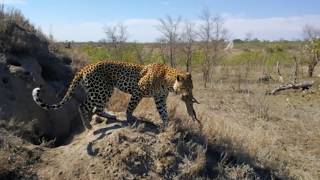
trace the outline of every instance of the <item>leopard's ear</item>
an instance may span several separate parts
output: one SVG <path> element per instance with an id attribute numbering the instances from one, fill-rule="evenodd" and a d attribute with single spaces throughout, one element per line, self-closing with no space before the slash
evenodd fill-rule
<path id="1" fill-rule="evenodd" d="M 180 82 L 180 81 L 184 80 L 183 79 L 181 75 L 177 75 L 176 80 Z"/>

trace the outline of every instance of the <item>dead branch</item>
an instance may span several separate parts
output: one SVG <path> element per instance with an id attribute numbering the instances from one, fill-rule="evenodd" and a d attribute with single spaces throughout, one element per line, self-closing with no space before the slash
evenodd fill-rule
<path id="1" fill-rule="evenodd" d="M 283 85 L 281 85 L 278 87 L 272 90 L 272 91 L 268 93 L 266 93 L 270 95 L 274 95 L 278 92 L 290 89 L 298 89 L 305 90 L 311 88 L 311 87 L 314 83 L 314 81 L 302 81 L 304 82 L 296 83 L 291 83 Z"/>

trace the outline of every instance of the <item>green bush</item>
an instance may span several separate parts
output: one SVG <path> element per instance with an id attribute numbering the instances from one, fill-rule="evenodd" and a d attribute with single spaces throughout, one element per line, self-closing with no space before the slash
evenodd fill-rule
<path id="1" fill-rule="evenodd" d="M 88 44 L 85 45 L 81 47 L 81 51 L 88 55 L 88 60 L 89 58 L 90 63 L 94 63 L 100 61 L 108 59 L 111 59 L 112 55 L 108 52 L 106 48 L 100 47 L 96 47 L 92 45 Z"/>
<path id="2" fill-rule="evenodd" d="M 292 63 L 293 59 L 292 56 L 288 50 L 283 48 L 281 45 L 277 44 L 273 44 L 261 49 L 246 50 L 241 52 L 241 53 L 234 55 L 227 56 L 222 62 L 222 64 L 229 65 L 236 65 L 247 64 L 247 63 L 259 65 L 264 65 L 270 68 L 275 65 L 276 65 L 277 61 L 278 61 L 284 64 L 288 64 Z"/>
<path id="3" fill-rule="evenodd" d="M 257 63 L 261 63 L 264 57 L 263 56 L 263 51 L 259 50 L 251 50 L 249 51 L 244 51 L 239 54 L 228 56 L 222 61 L 222 64 L 227 65 L 239 65 L 249 63 L 249 62 L 254 64 Z"/>

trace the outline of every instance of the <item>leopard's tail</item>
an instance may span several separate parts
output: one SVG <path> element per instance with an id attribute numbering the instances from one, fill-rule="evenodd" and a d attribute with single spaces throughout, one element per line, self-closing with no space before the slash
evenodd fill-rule
<path id="1" fill-rule="evenodd" d="M 32 94 L 33 99 L 37 105 L 38 105 L 42 108 L 48 110 L 55 110 L 61 108 L 64 104 L 70 100 L 73 95 L 76 88 L 80 83 L 83 77 L 81 73 L 78 73 L 74 78 L 71 83 L 65 95 L 61 101 L 55 104 L 48 104 L 44 103 L 42 99 L 40 97 L 40 87 L 33 89 Z"/>

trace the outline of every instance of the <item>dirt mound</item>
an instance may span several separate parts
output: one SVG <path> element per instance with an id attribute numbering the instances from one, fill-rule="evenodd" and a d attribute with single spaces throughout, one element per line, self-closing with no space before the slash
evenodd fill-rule
<path id="1" fill-rule="evenodd" d="M 2 129 L 0 129 L 1 136 L 0 137 L 0 179 L 37 179 L 36 172 L 32 169 L 35 164 L 39 162 L 42 151 L 38 148 L 23 140 L 17 137 Z"/>
<path id="2" fill-rule="evenodd" d="M 255 168 L 249 165 L 232 163 L 225 164 L 227 158 L 224 157 L 222 152 L 217 149 L 210 149 L 205 142 L 205 138 L 196 130 L 189 129 L 179 118 L 170 122 L 168 127 L 164 132 L 160 132 L 157 126 L 150 122 L 139 119 L 134 128 L 126 126 L 123 120 L 108 120 L 107 124 L 104 123 L 95 125 L 93 130 L 80 134 L 73 139 L 70 144 L 51 149 L 46 149 L 41 158 L 41 162 L 34 167 L 40 179 L 72 179 L 76 178 L 81 179 L 140 179 L 211 179 L 215 178 L 222 179 L 255 179 L 263 177 L 270 178 L 270 172 L 262 174 Z"/>
<path id="3" fill-rule="evenodd" d="M 81 126 L 80 119 L 77 109 L 79 103 L 74 99 L 62 109 L 57 111 L 45 111 L 37 106 L 33 101 L 31 94 L 32 89 L 40 85 L 43 87 L 45 100 L 49 103 L 53 103 L 60 100 L 73 76 L 73 72 L 70 66 L 71 59 L 54 53 L 49 50 L 49 43 L 46 37 L 23 17 L 19 11 L 13 9 L 9 10 L 5 10 L 4 6 L 0 4 L 0 127 L 4 128 L 22 137 L 35 144 L 40 144 L 43 138 L 48 139 L 56 138 L 57 144 L 61 144 L 64 138 L 70 135 L 71 132 Z"/>
<path id="4" fill-rule="evenodd" d="M 257 167 L 239 160 L 243 155 L 232 154 L 232 150 L 228 150 L 217 144 L 207 144 L 207 140 L 193 121 L 179 118 L 171 114 L 176 114 L 175 109 L 170 111 L 170 118 L 169 125 L 163 132 L 159 128 L 159 124 L 155 125 L 151 119 L 146 119 L 141 117 L 137 118 L 137 123 L 130 127 L 126 123 L 125 113 L 114 113 L 118 119 L 107 119 L 96 116 L 102 123 L 93 125 L 93 129 L 74 136 L 66 141 L 66 144 L 58 147 L 52 148 L 52 142 L 44 142 L 40 145 L 33 145 L 5 131 L 1 130 L 0 145 L 0 179 L 96 179 L 241 179 L 277 179 L 270 170 Z"/>

